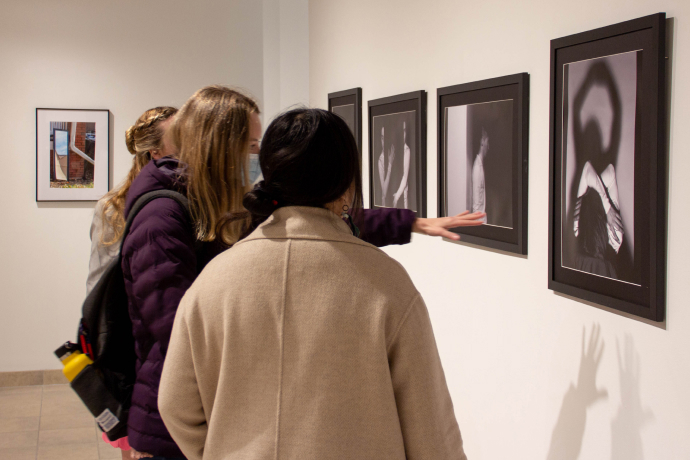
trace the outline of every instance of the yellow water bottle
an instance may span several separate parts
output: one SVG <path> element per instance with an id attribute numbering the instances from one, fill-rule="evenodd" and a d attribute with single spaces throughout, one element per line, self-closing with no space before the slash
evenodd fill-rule
<path id="1" fill-rule="evenodd" d="M 68 342 L 54 352 L 61 361 L 63 365 L 63 373 L 71 383 L 77 375 L 88 365 L 93 364 L 93 361 L 86 355 L 80 351 L 76 345 Z"/>

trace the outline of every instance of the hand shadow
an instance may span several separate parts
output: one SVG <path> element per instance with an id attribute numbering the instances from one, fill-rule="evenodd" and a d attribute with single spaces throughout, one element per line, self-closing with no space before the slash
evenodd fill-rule
<path id="1" fill-rule="evenodd" d="M 653 413 L 647 408 L 642 407 L 640 392 L 640 363 L 639 354 L 635 351 L 632 337 L 626 333 L 625 340 L 624 356 L 621 358 L 620 346 L 617 340 L 617 352 L 621 391 L 621 404 L 616 415 L 611 424 L 612 441 L 611 446 L 611 460 L 642 460 L 643 456 L 641 432 L 642 427 L 654 418 Z"/>
<path id="2" fill-rule="evenodd" d="M 606 389 L 596 388 L 596 376 L 604 350 L 604 343 L 600 341 L 600 327 L 595 324 L 592 329 L 587 347 L 585 350 L 585 329 L 583 329 L 581 359 L 578 377 L 577 386 L 571 384 L 565 394 L 557 422 L 553 431 L 547 460 L 574 460 L 578 458 L 581 450 L 586 421 L 587 409 L 599 400 L 608 398 L 608 393 Z"/>

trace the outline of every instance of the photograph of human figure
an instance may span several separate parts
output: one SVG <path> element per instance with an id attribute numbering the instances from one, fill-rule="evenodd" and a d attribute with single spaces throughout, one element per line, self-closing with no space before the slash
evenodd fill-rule
<path id="1" fill-rule="evenodd" d="M 331 111 L 341 117 L 347 124 L 354 136 L 355 134 L 355 104 L 344 104 L 346 105 L 332 106 Z"/>
<path id="2" fill-rule="evenodd" d="M 634 184 L 638 53 L 634 51 L 571 63 L 564 65 L 562 164 L 564 168 L 561 202 L 562 210 L 562 267 L 631 284 L 639 285 L 641 277 L 639 266 L 635 266 L 634 222 L 635 218 Z"/>
<path id="3" fill-rule="evenodd" d="M 445 122 L 446 157 L 447 215 L 454 215 L 465 210 L 487 213 L 484 219 L 485 225 L 513 229 L 513 201 L 518 198 L 513 197 L 513 99 L 481 103 L 446 107 Z"/>
<path id="4" fill-rule="evenodd" d="M 415 149 L 416 142 L 415 121 L 416 111 L 407 111 L 373 117 L 374 172 L 372 171 L 374 186 L 373 195 L 375 206 L 408 209 L 418 212 Z"/>
<path id="5" fill-rule="evenodd" d="M 96 158 L 95 153 L 96 134 L 95 123 L 79 122 L 50 122 L 50 161 L 50 188 L 94 188 L 94 170 Z"/>

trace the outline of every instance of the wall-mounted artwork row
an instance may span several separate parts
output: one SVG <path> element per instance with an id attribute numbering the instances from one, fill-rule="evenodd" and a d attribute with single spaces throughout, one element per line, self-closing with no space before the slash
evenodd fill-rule
<path id="1" fill-rule="evenodd" d="M 438 113 L 439 217 L 452 216 L 466 210 L 486 213 L 484 225 L 476 227 L 461 227 L 453 230 L 462 236 L 462 241 L 520 254 L 527 254 L 527 214 L 529 110 L 529 74 L 523 73 L 437 89 Z"/>
<path id="2" fill-rule="evenodd" d="M 400 208 L 413 210 L 418 217 L 426 217 L 426 115 L 427 95 L 424 90 L 368 101 L 369 115 L 369 150 L 370 208 Z"/>
<path id="3" fill-rule="evenodd" d="M 667 192 L 667 172 L 665 86 L 665 13 L 654 15 L 558 39 L 551 41 L 551 72 L 549 289 L 656 321 L 663 321 L 665 307 Z"/>
<path id="4" fill-rule="evenodd" d="M 347 124 L 354 136 L 361 155 L 362 149 L 362 122 L 361 118 L 362 102 L 362 90 L 360 87 L 328 94 L 328 110 L 340 116 Z"/>
<path id="5" fill-rule="evenodd" d="M 96 201 L 109 191 L 109 110 L 44 109 L 39 107 L 36 111 L 36 201 Z"/>

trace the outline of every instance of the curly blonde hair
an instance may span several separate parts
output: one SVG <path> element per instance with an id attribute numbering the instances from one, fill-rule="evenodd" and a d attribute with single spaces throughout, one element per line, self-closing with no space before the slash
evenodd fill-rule
<path id="1" fill-rule="evenodd" d="M 109 246 L 118 242 L 122 237 L 126 223 L 124 215 L 126 196 L 134 180 L 143 168 L 151 159 L 151 150 L 161 149 L 164 132 L 160 127 L 161 123 L 177 113 L 177 108 L 164 106 L 150 109 L 143 113 L 132 126 L 127 129 L 125 136 L 126 145 L 128 150 L 133 156 L 132 166 L 127 176 L 119 186 L 109 192 L 103 197 L 104 203 L 100 217 L 103 223 L 103 228 L 112 228 L 113 232 L 109 239 L 105 239 L 107 232 L 103 231 L 100 236 L 100 243 L 105 246 Z"/>

